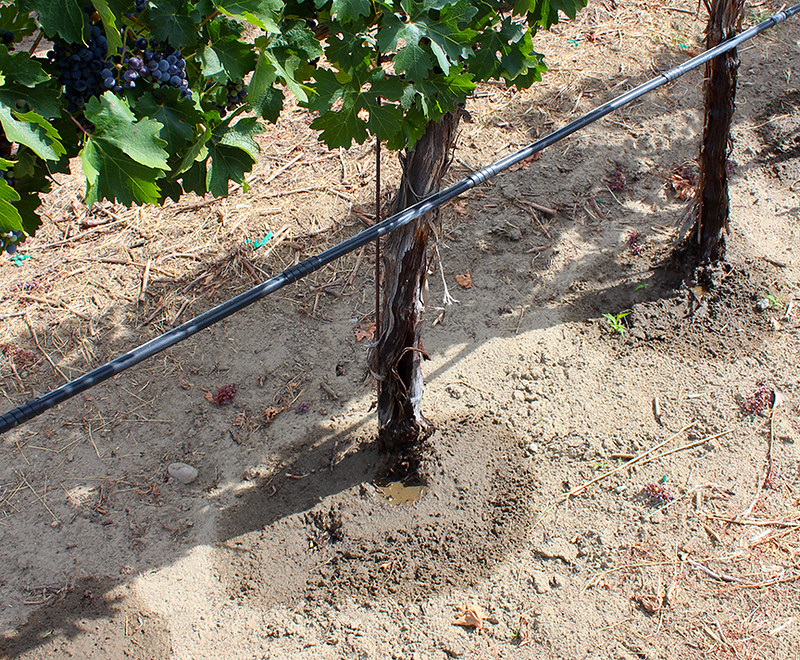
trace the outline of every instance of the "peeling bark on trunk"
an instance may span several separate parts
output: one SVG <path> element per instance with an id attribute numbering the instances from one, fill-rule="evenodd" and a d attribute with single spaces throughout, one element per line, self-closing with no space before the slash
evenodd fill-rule
<path id="1" fill-rule="evenodd" d="M 735 98 L 739 61 L 737 51 L 734 49 L 707 62 L 705 77 L 705 117 L 703 137 L 699 158 L 700 170 L 697 201 L 695 211 L 696 217 L 691 239 L 697 246 L 697 264 L 722 260 L 725 255 L 725 238 L 722 233 L 728 231 L 729 205 L 727 160 L 731 146 L 730 129 L 735 107 Z M 741 23 L 744 0 L 713 0 L 706 30 L 706 44 L 709 49 L 735 35 Z"/>
<path id="2" fill-rule="evenodd" d="M 421 365 L 424 355 L 421 340 L 421 319 L 427 267 L 427 246 L 431 231 L 431 218 L 426 216 L 387 236 L 384 246 L 384 273 L 382 323 L 381 333 L 372 355 L 372 370 L 379 382 L 378 406 L 379 440 L 383 449 L 401 459 L 412 460 L 420 443 L 432 433 L 434 427 L 421 413 L 423 382 Z M 447 113 L 439 120 L 428 125 L 426 132 L 413 148 L 401 155 L 403 172 L 399 189 L 393 203 L 392 213 L 396 213 L 440 189 L 442 180 L 448 169 L 460 113 Z"/>

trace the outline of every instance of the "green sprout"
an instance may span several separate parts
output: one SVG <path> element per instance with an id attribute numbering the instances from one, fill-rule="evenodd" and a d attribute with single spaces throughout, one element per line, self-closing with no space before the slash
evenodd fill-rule
<path id="1" fill-rule="evenodd" d="M 635 287 L 635 290 L 641 290 L 646 289 L 649 285 L 649 283 L 641 283 Z"/>
<path id="2" fill-rule="evenodd" d="M 607 321 L 614 334 L 624 335 L 627 329 L 623 321 L 623 319 L 631 313 L 629 310 L 624 312 L 621 312 L 616 315 L 608 313 L 603 313 L 602 315 Z"/>
<path id="3" fill-rule="evenodd" d="M 771 294 L 766 294 L 765 297 L 769 302 L 772 309 L 780 309 L 783 307 L 783 303 L 780 299 L 775 296 Z"/>

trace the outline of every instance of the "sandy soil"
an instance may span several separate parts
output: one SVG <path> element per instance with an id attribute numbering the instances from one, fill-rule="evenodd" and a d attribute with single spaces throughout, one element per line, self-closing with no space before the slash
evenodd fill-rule
<path id="1" fill-rule="evenodd" d="M 702 127 L 700 71 L 594 125 L 446 207 L 423 336 L 427 353 L 425 411 L 435 424 L 423 497 L 400 505 L 387 501 L 375 482 L 383 461 L 375 446 L 374 390 L 365 373 L 374 285 L 369 249 L 336 264 L 0 437 L 0 657 L 87 657 L 180 658 L 789 658 L 800 654 L 800 392 L 798 323 L 800 148 L 800 23 L 784 24 L 743 49 L 732 168 L 729 264 L 687 281 L 671 250 L 690 203 L 676 171 L 691 172 Z M 329 155 L 318 143 L 299 109 L 270 130 L 249 190 L 218 202 L 191 199 L 162 209 L 83 208 L 78 179 L 65 178 L 47 200 L 51 224 L 22 250 L 30 259 L 0 264 L 3 409 L 21 404 L 360 229 L 368 221 L 374 186 L 371 145 Z M 704 23 L 693 2 L 625 2 L 592 2 L 578 22 L 539 38 L 552 69 L 543 83 L 524 93 L 486 85 L 468 105 L 473 121 L 462 127 L 450 179 L 503 155 L 686 57 L 700 43 Z M 198 468 L 199 478 L 185 486 L 166 471 L 176 460 Z M 228 383 L 237 386 L 233 401 L 219 407 L 208 399 Z M 767 2 L 748 11 L 748 23 L 779 8 Z M 603 315 L 624 313 L 624 334 L 615 333 Z M 458 304 L 443 305 L 442 274 Z M 766 409 L 751 414 L 761 382 Z M 275 236 L 261 248 L 252 244 L 271 230 Z M 394 162 L 383 187 L 398 180 Z"/>

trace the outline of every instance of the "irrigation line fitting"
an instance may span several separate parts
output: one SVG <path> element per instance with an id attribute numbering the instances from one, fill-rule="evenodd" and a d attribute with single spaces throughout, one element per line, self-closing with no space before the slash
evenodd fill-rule
<path id="1" fill-rule="evenodd" d="M 277 275 L 138 347 L 35 399 L 26 403 L 0 416 L 0 435 L 5 432 L 82 392 L 110 378 L 252 304 L 259 300 L 323 267 L 334 260 L 407 224 L 493 177 L 512 166 L 665 84 L 671 82 L 715 57 L 732 49 L 800 12 L 799 2 L 724 42 L 696 56 L 600 106 L 531 144 L 501 159 L 470 174 L 464 179 L 426 198 L 340 243 L 291 267 Z"/>

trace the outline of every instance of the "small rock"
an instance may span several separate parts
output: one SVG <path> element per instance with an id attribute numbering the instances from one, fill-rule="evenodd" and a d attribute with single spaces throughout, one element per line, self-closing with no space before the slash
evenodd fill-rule
<path id="1" fill-rule="evenodd" d="M 200 472 L 194 467 L 185 463 L 176 462 L 170 464 L 167 471 L 169 475 L 185 485 L 194 481 Z"/>
<path id="2" fill-rule="evenodd" d="M 756 304 L 757 309 L 760 311 L 764 311 L 770 308 L 772 302 L 767 298 L 761 298 Z"/>
<path id="3" fill-rule="evenodd" d="M 559 537 L 551 540 L 534 549 L 536 554 L 547 559 L 560 559 L 568 564 L 574 564 L 578 556 L 578 551 L 576 547 L 565 539 Z"/>
<path id="4" fill-rule="evenodd" d="M 536 592 L 541 594 L 549 592 L 551 590 L 550 579 L 548 575 L 543 571 L 533 571 L 531 577 L 534 588 Z"/>

